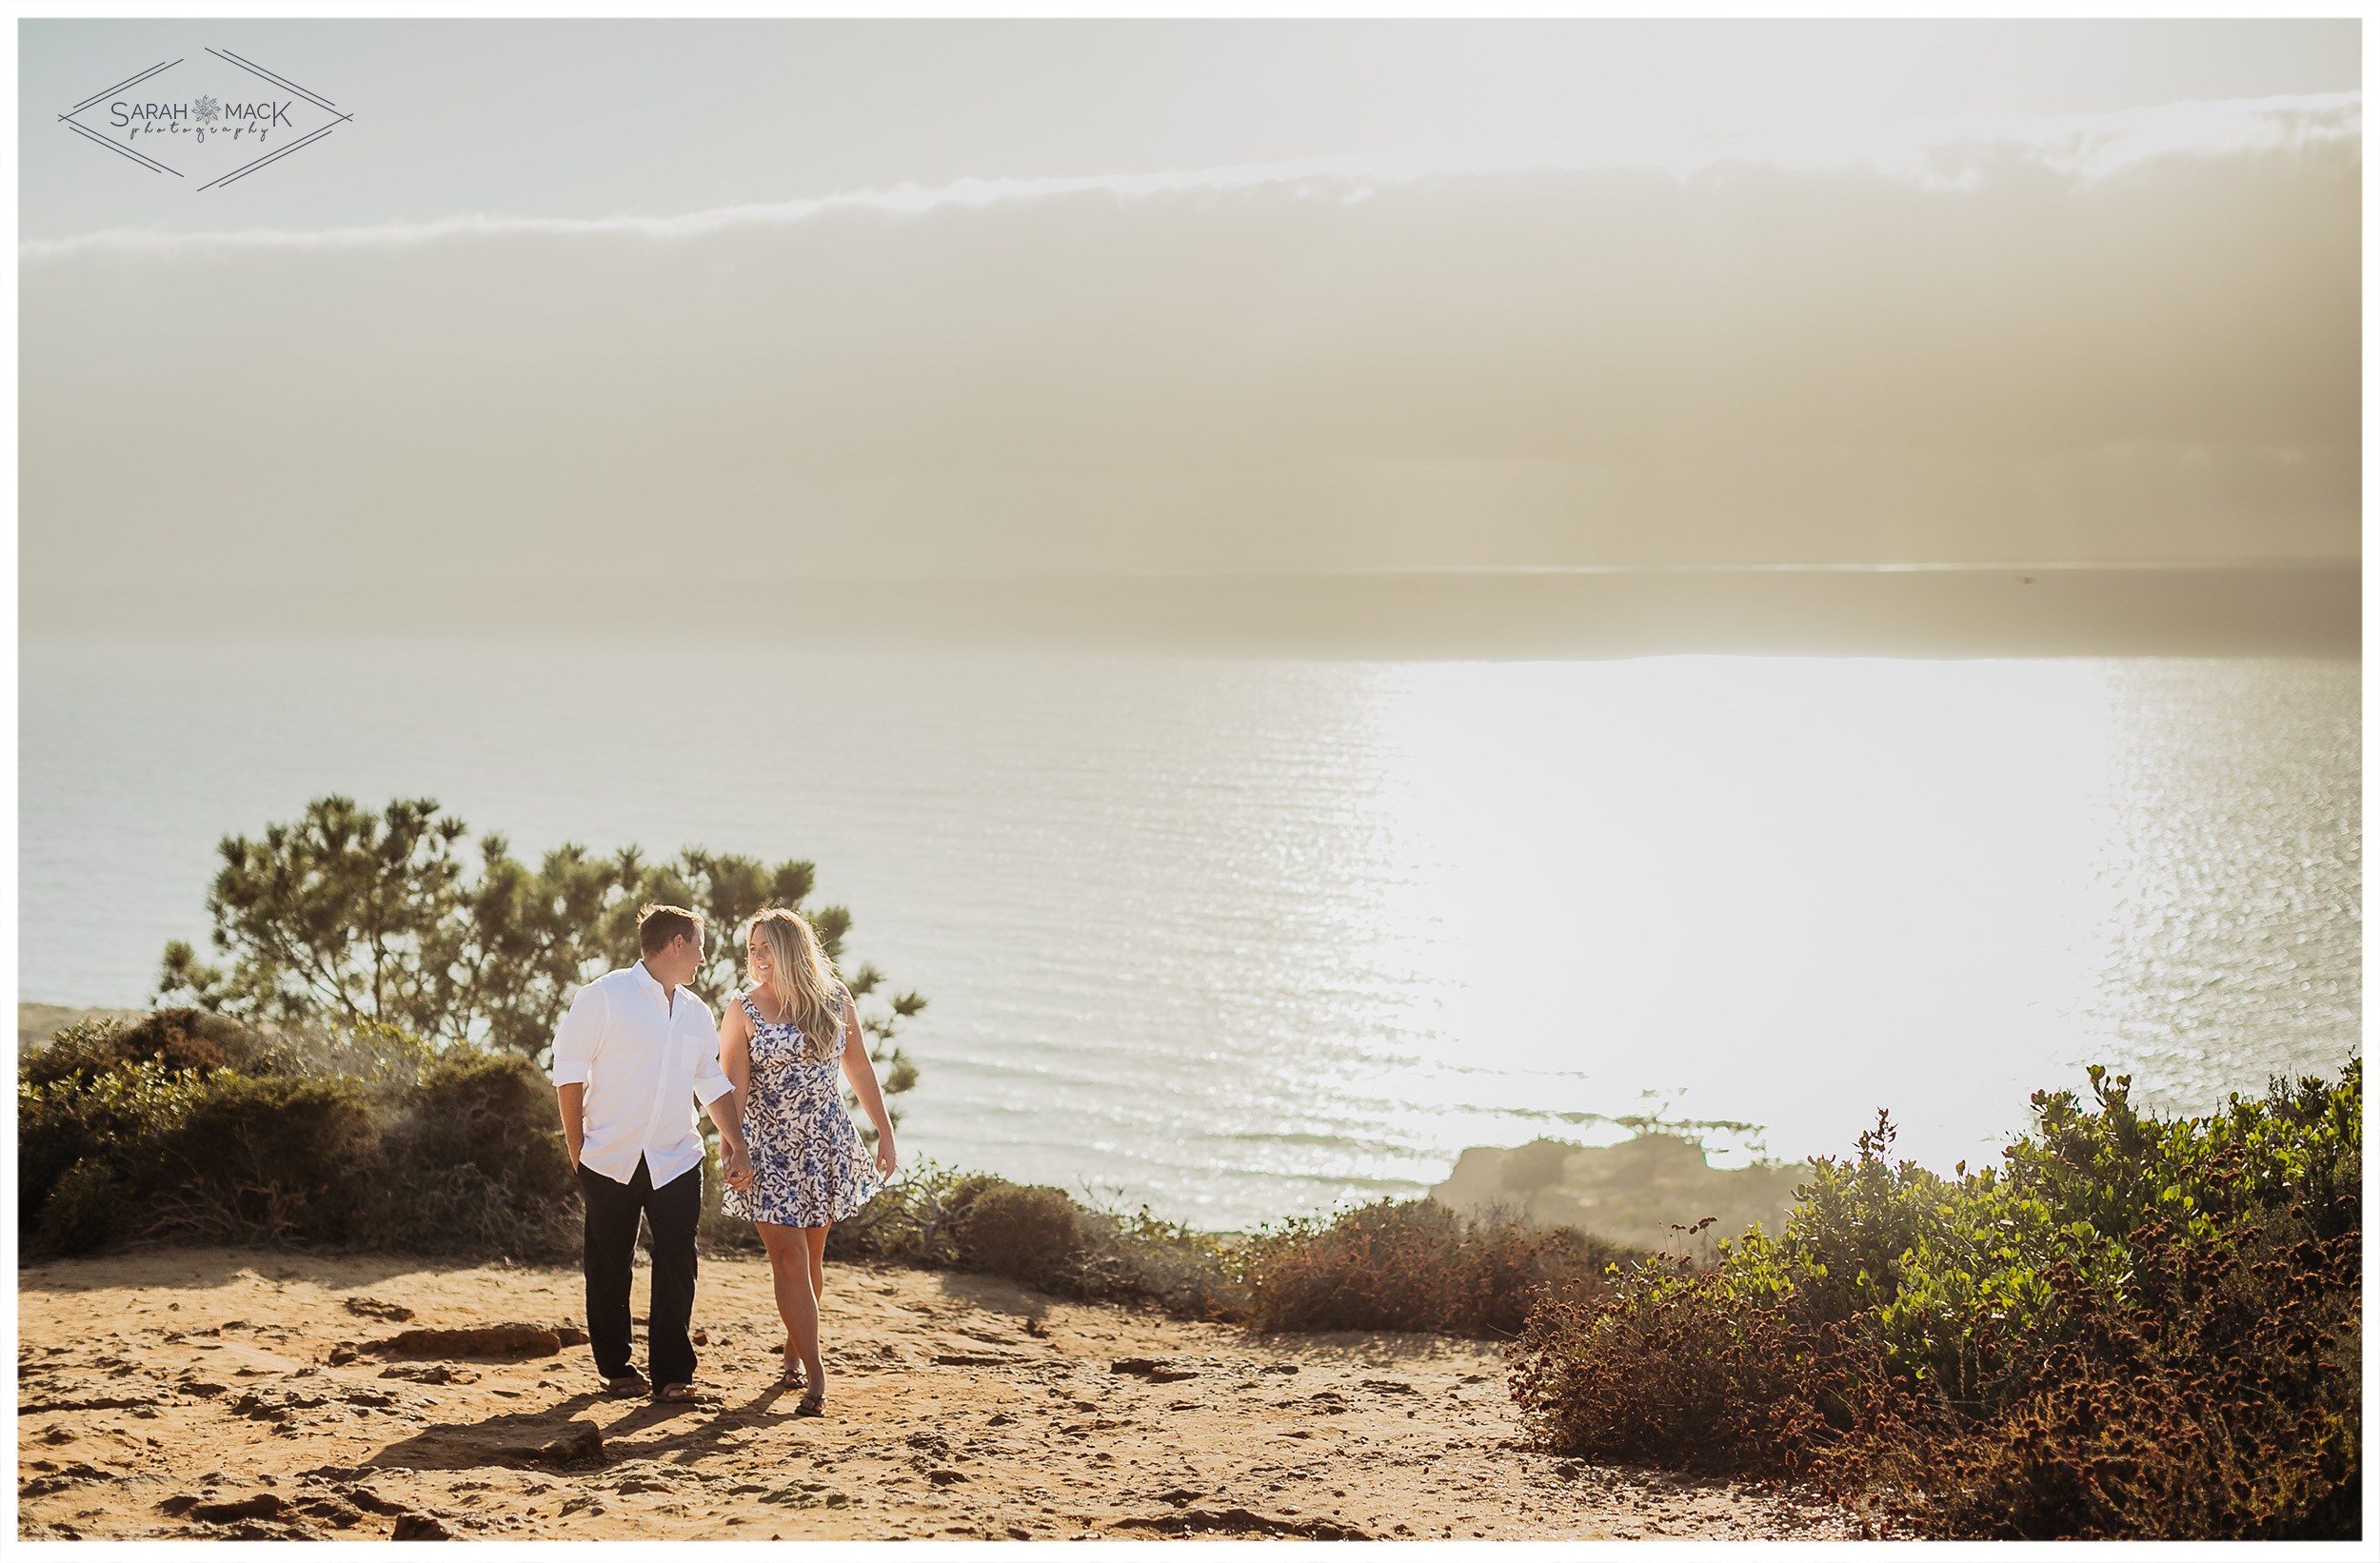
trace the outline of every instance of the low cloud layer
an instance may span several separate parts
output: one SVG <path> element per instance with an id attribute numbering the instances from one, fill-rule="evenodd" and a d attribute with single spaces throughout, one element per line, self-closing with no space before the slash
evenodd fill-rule
<path id="1" fill-rule="evenodd" d="M 1689 166 L 1390 170 L 1329 168 L 890 194 L 657 223 L 469 221 L 305 235 L 102 235 L 21 250 L 21 555 L 29 603 L 96 589 L 406 594 L 516 585 L 546 596 L 674 570 L 693 585 L 748 571 L 766 577 L 2351 557 L 2359 546 L 2359 102 L 2353 96 L 2167 111 L 1867 156 L 1710 154 Z"/>

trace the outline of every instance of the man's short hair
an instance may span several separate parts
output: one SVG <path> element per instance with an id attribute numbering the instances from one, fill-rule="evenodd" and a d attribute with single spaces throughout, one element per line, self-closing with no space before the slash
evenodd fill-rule
<path id="1" fill-rule="evenodd" d="M 640 909 L 638 926 L 640 945 L 643 953 L 648 956 L 659 953 L 681 935 L 701 942 L 704 921 L 700 915 L 682 907 L 661 904 L 647 904 Z"/>

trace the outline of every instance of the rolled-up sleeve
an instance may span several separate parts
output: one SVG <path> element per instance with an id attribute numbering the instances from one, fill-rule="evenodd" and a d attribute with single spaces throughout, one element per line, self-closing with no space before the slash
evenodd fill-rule
<path id="1" fill-rule="evenodd" d="M 556 1031 L 552 1050 L 551 1078 L 557 1086 L 585 1082 L 590 1078 L 593 1062 L 599 1051 L 606 1014 L 606 999 L 599 984 L 592 982 L 581 986 Z"/>
<path id="2" fill-rule="evenodd" d="M 699 1102 L 705 1107 L 733 1090 L 732 1084 L 724 1074 L 715 1039 L 711 1044 L 700 1054 L 694 1080 L 694 1091 Z"/>

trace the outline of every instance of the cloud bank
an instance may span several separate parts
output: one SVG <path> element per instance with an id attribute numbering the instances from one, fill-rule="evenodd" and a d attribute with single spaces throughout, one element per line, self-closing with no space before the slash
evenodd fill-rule
<path id="1" fill-rule="evenodd" d="M 1713 145 L 1557 167 L 1295 167 L 878 192 L 664 219 L 454 221 L 305 233 L 104 234 L 21 247 L 21 555 L 28 603 L 99 589 L 327 593 L 394 602 L 464 584 L 565 597 L 575 584 L 760 577 L 2335 558 L 2358 551 L 2360 108 L 2351 97 L 2193 106 L 2079 121 L 1939 127 L 1900 144 Z"/>

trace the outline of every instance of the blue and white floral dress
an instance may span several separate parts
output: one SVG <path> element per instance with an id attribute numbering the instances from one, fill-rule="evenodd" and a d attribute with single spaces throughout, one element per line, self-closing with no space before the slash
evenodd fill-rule
<path id="1" fill-rule="evenodd" d="M 883 1182 L 843 1100 L 841 1085 L 845 1036 L 840 1027 L 826 1061 L 814 1063 L 806 1058 L 803 1033 L 793 1022 L 767 1022 L 746 993 L 734 994 L 751 1021 L 749 1081 L 743 1124 L 755 1177 L 748 1190 L 726 1189 L 722 1197 L 722 1212 L 735 1217 L 793 1227 L 822 1227 L 847 1218 L 879 1191 Z"/>

